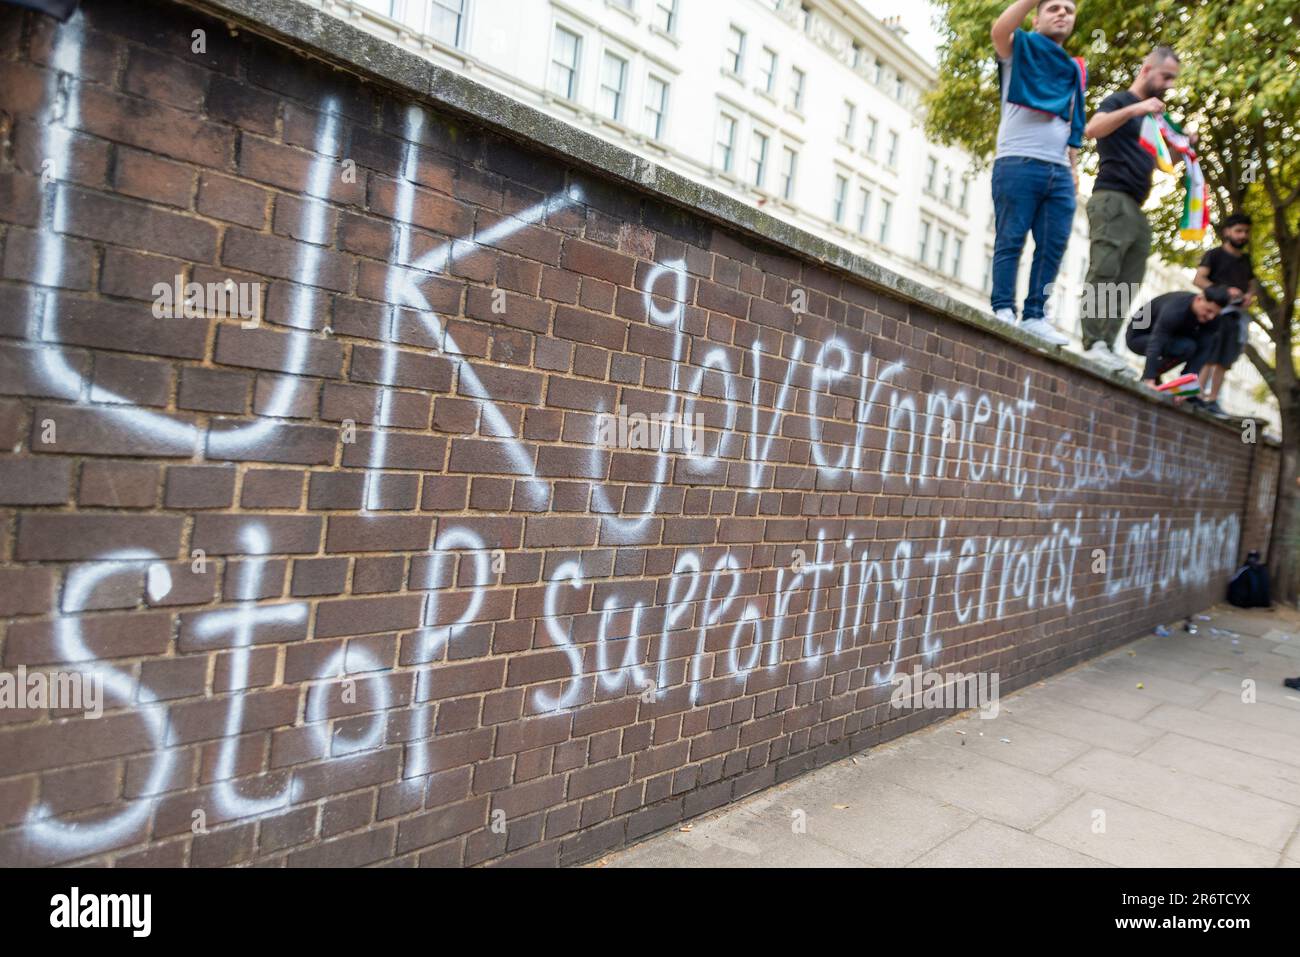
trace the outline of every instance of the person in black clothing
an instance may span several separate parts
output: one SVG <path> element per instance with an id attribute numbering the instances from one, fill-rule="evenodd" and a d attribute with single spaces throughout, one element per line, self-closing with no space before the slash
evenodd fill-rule
<path id="1" fill-rule="evenodd" d="M 1221 314 L 1220 321 L 1219 346 L 1204 367 L 1201 376 L 1201 398 L 1209 412 L 1222 414 L 1217 399 L 1226 371 L 1239 357 L 1247 340 L 1250 317 L 1249 310 L 1255 300 L 1258 289 L 1247 249 L 1250 238 L 1252 219 L 1246 214 L 1233 214 L 1220 223 L 1218 229 L 1223 245 L 1207 252 L 1202 259 L 1192 283 L 1203 290 L 1216 285 L 1227 288 L 1231 301 Z"/>
<path id="2" fill-rule="evenodd" d="M 1151 190 L 1155 159 L 1139 144 L 1143 121 L 1148 114 L 1161 114 L 1165 108 L 1164 97 L 1177 78 L 1180 66 L 1178 55 L 1169 47 L 1158 46 L 1145 58 L 1131 87 L 1108 95 L 1085 126 L 1084 136 L 1095 139 L 1101 165 L 1087 208 L 1091 254 L 1081 309 L 1082 341 L 1086 355 L 1104 367 L 1123 372 L 1129 366 L 1113 352 L 1113 344 L 1123 324 L 1124 312 L 1109 304 L 1131 302 L 1144 278 L 1151 242 L 1151 228 L 1142 208 Z"/>
<path id="3" fill-rule="evenodd" d="M 1131 319 L 1125 338 L 1130 350 L 1145 357 L 1145 366 L 1141 377 L 1144 384 L 1155 389 L 1162 374 L 1180 362 L 1184 363 L 1182 373 L 1198 373 L 1218 343 L 1218 319 L 1221 309 L 1230 302 L 1226 288 L 1216 286 L 1199 292 L 1173 292 L 1158 296 L 1138 310 Z"/>

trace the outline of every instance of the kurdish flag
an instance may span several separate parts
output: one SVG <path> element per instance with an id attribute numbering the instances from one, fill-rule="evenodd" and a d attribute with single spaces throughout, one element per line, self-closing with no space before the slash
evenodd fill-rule
<path id="1" fill-rule="evenodd" d="M 1194 155 L 1190 153 L 1185 156 L 1185 194 L 1183 211 L 1179 226 L 1179 234 L 1182 239 L 1194 242 L 1202 241 L 1209 226 L 1209 202 L 1208 189 L 1198 162 Z"/>
<path id="2" fill-rule="evenodd" d="M 1177 397 L 1188 397 L 1199 393 L 1199 379 L 1196 373 L 1190 373 L 1179 376 L 1169 382 L 1156 386 L 1157 391 L 1167 392 Z"/>
<path id="3" fill-rule="evenodd" d="M 1152 114 L 1146 114 L 1143 118 L 1139 138 L 1139 145 L 1154 157 L 1157 165 L 1162 172 L 1173 173 L 1173 165 L 1171 156 L 1163 135 L 1160 121 Z"/>
<path id="4" fill-rule="evenodd" d="M 1157 165 L 1164 172 L 1173 173 L 1171 147 L 1184 161 L 1184 177 L 1185 193 L 1183 210 L 1179 225 L 1179 235 L 1181 239 L 1192 242 L 1202 242 L 1209 226 L 1209 199 L 1208 188 L 1195 151 L 1186 135 L 1163 114 L 1148 114 L 1143 118 L 1139 138 L 1139 145 L 1154 157 Z"/>

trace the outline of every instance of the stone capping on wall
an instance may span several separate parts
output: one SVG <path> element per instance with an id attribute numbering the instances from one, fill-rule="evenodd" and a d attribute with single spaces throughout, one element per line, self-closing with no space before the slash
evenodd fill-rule
<path id="1" fill-rule="evenodd" d="M 174 0 L 296 49 L 368 80 L 376 81 L 475 122 L 495 132 L 563 158 L 567 162 L 619 180 L 692 213 L 813 262 L 837 270 L 905 302 L 920 305 L 1140 396 L 1146 401 L 1165 405 L 1237 434 L 1240 426 L 1155 393 L 1136 381 L 1102 368 L 1076 353 L 1044 348 L 1037 339 L 946 295 L 896 273 L 840 245 L 817 236 L 540 111 L 299 0 Z M 1281 447 L 1275 436 L 1261 433 L 1257 440 Z"/>

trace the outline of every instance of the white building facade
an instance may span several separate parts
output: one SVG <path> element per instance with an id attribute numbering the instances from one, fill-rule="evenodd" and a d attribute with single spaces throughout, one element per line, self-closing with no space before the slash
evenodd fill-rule
<path id="1" fill-rule="evenodd" d="M 922 94 L 936 82 L 935 70 L 906 44 L 900 27 L 872 16 L 858 0 L 310 0 L 328 13 L 347 19 L 453 70 L 809 231 L 974 307 L 988 311 L 994 232 L 989 170 L 977 171 L 965 151 L 929 142 L 923 129 Z M 1087 268 L 1087 224 L 1082 197 L 1058 282 L 1055 322 L 1079 347 L 1078 292 Z M 1224 398 L 1237 410 L 1262 412 L 1249 394 L 1258 378 L 1243 358 L 1234 369 Z M 1191 273 L 1152 260 L 1142 298 L 1190 285 Z M 1026 287 L 1032 240 L 1020 268 L 1020 291 Z"/>

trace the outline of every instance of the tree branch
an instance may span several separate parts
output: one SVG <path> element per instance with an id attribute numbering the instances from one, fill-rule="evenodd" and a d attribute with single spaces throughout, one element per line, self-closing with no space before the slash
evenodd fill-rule
<path id="1" fill-rule="evenodd" d="M 1279 403 L 1283 401 L 1283 397 L 1277 393 L 1275 370 L 1259 353 L 1253 343 L 1246 342 L 1244 349 L 1244 353 L 1264 381 L 1277 398 Z"/>

